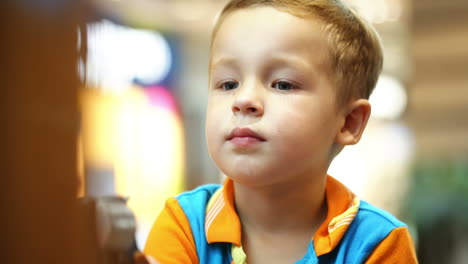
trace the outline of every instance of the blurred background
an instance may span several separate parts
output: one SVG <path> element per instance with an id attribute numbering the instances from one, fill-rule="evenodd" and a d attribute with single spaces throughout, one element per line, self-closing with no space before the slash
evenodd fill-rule
<path id="1" fill-rule="evenodd" d="M 137 220 L 137 247 L 142 248 L 152 224 L 168 197 L 206 183 L 221 183 L 222 176 L 211 160 L 206 149 L 204 130 L 210 36 L 216 16 L 225 4 L 226 0 L 91 0 L 83 1 L 61 0 L 6 0 L 1 3 L 1 79 L 3 83 L 1 100 L 2 192 L 2 253 L 8 263 L 54 263 L 68 259 L 73 263 L 91 263 L 92 250 L 89 245 L 89 226 L 76 201 L 77 197 L 115 195 L 125 197 Z M 346 148 L 332 164 L 329 173 L 343 182 L 364 199 L 391 212 L 409 224 L 421 263 L 466 263 L 468 256 L 468 154 L 468 0 L 347 0 L 349 4 L 376 27 L 383 40 L 385 57 L 384 70 L 371 99 L 373 113 L 364 137 L 358 145 Z"/>

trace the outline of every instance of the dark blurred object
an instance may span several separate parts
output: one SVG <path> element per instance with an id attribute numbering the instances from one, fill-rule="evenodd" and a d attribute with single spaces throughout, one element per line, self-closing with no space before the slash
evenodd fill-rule
<path id="1" fill-rule="evenodd" d="M 1 243 L 0 248 L 1 263 L 29 264 L 34 263 L 96 263 L 96 249 L 84 242 L 89 240 L 92 235 L 87 220 L 79 208 L 77 198 L 77 191 L 80 184 L 77 173 L 77 137 L 79 126 L 78 90 L 81 84 L 77 75 L 77 63 L 80 53 L 77 44 L 77 26 L 84 24 L 86 11 L 82 1 L 16 1 L 2 0 L 0 4 L 0 43 L 1 63 L 0 67 L 1 95 L 0 109 L 1 169 L 1 219 L 0 225 Z M 41 5 L 47 2 L 48 6 Z"/>
<path id="2" fill-rule="evenodd" d="M 100 264 L 129 264 L 133 263 L 134 255 L 137 251 L 134 235 L 136 230 L 136 224 L 135 217 L 126 204 L 126 199 L 114 196 L 106 196 L 102 197 L 86 197 L 80 200 L 84 211 L 90 224 L 91 229 L 87 231 L 97 235 L 86 243 L 94 245 L 99 248 L 98 259 Z"/>
<path id="3" fill-rule="evenodd" d="M 418 162 L 415 166 L 414 171 L 413 183 L 407 210 L 408 215 L 417 228 L 418 253 L 418 257 L 421 262 L 429 264 L 436 263 L 446 263 L 451 264 L 466 263 L 467 255 L 466 248 L 468 240 L 468 157 L 460 157 L 455 159 L 429 159 Z"/>

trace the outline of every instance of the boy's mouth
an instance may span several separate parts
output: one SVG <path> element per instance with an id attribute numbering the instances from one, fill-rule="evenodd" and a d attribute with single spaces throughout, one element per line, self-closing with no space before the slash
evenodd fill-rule
<path id="1" fill-rule="evenodd" d="M 228 141 L 229 141 L 235 145 L 242 147 L 246 147 L 260 142 L 267 141 L 263 137 L 256 132 L 249 128 L 234 128 L 226 139 Z"/>

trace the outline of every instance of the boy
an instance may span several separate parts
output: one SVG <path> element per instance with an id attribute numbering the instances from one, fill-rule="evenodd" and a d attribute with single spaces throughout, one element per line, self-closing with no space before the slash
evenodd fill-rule
<path id="1" fill-rule="evenodd" d="M 224 9 L 214 30 L 212 41 L 206 131 L 209 153 L 216 164 L 228 178 L 223 186 L 206 185 L 168 200 L 164 209 L 156 221 L 147 241 L 145 253 L 161 263 L 236 263 L 417 263 L 414 248 L 406 226 L 391 215 L 360 200 L 338 181 L 327 175 L 328 166 L 344 146 L 355 144 L 359 141 L 368 120 L 371 108 L 367 99 L 376 83 L 382 67 L 382 51 L 376 32 L 339 0 L 233 0 Z"/>

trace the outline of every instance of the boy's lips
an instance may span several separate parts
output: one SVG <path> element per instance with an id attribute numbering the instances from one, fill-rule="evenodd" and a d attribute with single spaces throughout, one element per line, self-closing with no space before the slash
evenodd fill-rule
<path id="1" fill-rule="evenodd" d="M 260 142 L 266 141 L 265 138 L 253 130 L 249 128 L 234 128 L 226 139 L 228 141 L 229 141 L 235 145 L 242 147 L 246 147 Z"/>

